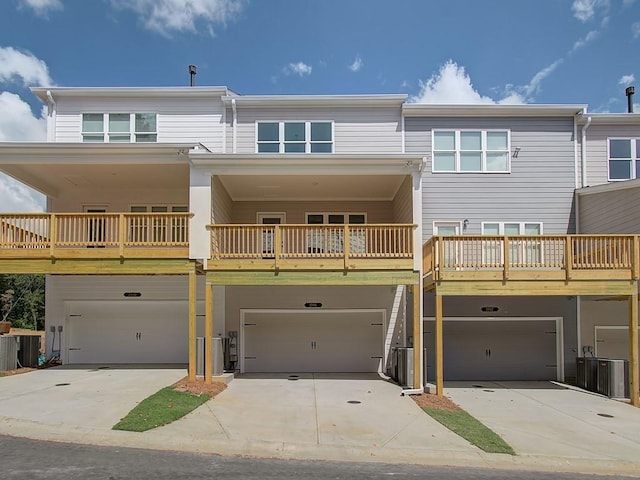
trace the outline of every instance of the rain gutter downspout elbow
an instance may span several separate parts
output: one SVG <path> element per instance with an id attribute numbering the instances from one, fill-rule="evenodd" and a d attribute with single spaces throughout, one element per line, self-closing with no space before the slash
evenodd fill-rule
<path id="1" fill-rule="evenodd" d="M 232 120 L 232 153 L 236 154 L 237 146 L 237 113 L 236 100 L 234 97 L 231 101 L 233 117 Z"/>
<path id="2" fill-rule="evenodd" d="M 588 186 L 587 179 L 587 159 L 586 136 L 586 132 L 590 125 L 592 121 L 592 117 L 588 115 L 586 123 L 583 126 L 581 132 L 581 164 L 582 182 L 581 187 L 585 187 Z"/>

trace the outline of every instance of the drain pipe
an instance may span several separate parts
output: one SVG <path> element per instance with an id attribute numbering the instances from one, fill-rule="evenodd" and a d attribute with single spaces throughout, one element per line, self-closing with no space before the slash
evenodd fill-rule
<path id="1" fill-rule="evenodd" d="M 422 389 L 418 389 L 413 388 L 409 389 L 403 389 L 401 392 L 401 396 L 410 395 L 418 395 L 424 393 L 424 390 Z"/>
<path id="2" fill-rule="evenodd" d="M 234 98 L 232 99 L 231 100 L 233 117 L 232 120 L 232 153 L 236 154 L 237 143 L 236 139 L 237 135 L 237 114 L 236 99 Z"/>
<path id="3" fill-rule="evenodd" d="M 585 125 L 583 125 L 581 132 L 581 153 L 582 175 L 582 186 L 583 188 L 587 186 L 587 168 L 586 161 L 587 163 L 586 148 L 586 132 L 590 125 L 592 121 L 592 117 L 588 115 Z"/>

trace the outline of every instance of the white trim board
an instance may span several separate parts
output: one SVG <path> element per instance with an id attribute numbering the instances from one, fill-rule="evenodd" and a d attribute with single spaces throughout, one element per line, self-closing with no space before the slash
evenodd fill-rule
<path id="1" fill-rule="evenodd" d="M 556 325 L 556 353 L 557 375 L 557 381 L 563 382 L 565 377 L 564 366 L 564 342 L 563 327 L 564 317 L 443 317 L 443 321 L 491 321 L 495 322 L 510 321 L 555 321 Z M 431 321 L 435 322 L 435 317 L 423 317 L 423 321 Z M 446 343 L 446 338 L 444 338 L 444 342 Z"/>
<path id="2" fill-rule="evenodd" d="M 245 334 L 244 330 L 245 318 L 247 314 L 273 313 L 292 314 L 296 313 L 309 314 L 325 314 L 330 313 L 334 314 L 347 313 L 377 313 L 381 314 L 382 320 L 382 335 L 381 342 L 383 353 L 383 358 L 380 363 L 379 371 L 383 370 L 387 360 L 387 353 L 384 348 L 386 339 L 387 327 L 386 309 L 301 309 L 242 309 L 241 307 L 240 312 L 239 337 L 238 342 L 239 346 L 239 350 L 238 354 L 239 362 L 238 366 L 241 374 L 245 372 L 244 358 L 245 346 Z"/>

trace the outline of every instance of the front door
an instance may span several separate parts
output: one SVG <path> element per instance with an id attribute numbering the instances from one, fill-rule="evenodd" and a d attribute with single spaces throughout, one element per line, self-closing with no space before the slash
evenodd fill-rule
<path id="1" fill-rule="evenodd" d="M 274 243 L 275 237 L 275 230 L 271 228 L 265 228 L 262 232 L 262 248 L 263 246 L 262 254 L 273 257 L 275 254 L 275 247 Z M 285 223 L 285 213 L 257 213 L 257 223 L 264 225 L 277 225 Z"/>
<path id="2" fill-rule="evenodd" d="M 104 217 L 89 215 L 87 218 L 87 239 L 89 243 L 88 248 L 104 247 L 103 243 L 105 242 L 106 226 L 105 219 Z M 97 214 L 106 213 L 107 211 L 106 207 L 92 207 L 84 206 L 84 212 L 90 214 L 94 213 Z"/>
<path id="3" fill-rule="evenodd" d="M 460 248 L 458 242 L 452 240 L 444 241 L 443 250 L 444 259 L 442 259 L 441 265 L 448 267 L 456 267 L 460 260 Z M 445 236 L 456 236 L 460 235 L 460 222 L 434 222 L 434 235 Z"/>

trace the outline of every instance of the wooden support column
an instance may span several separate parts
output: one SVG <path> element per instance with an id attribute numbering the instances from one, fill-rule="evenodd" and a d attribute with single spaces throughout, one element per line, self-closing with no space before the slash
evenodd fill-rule
<path id="1" fill-rule="evenodd" d="M 213 364 L 214 357 L 213 356 L 213 285 L 208 283 L 207 282 L 205 290 L 205 370 L 204 374 L 205 378 L 205 383 L 212 384 Z"/>
<path id="2" fill-rule="evenodd" d="M 413 389 L 419 389 L 423 388 L 423 374 L 422 369 L 421 354 L 423 347 L 423 342 L 421 325 L 422 319 L 421 307 L 420 309 L 422 292 L 419 284 L 412 286 L 413 302 L 413 363 L 414 367 L 413 372 Z"/>
<path id="3" fill-rule="evenodd" d="M 640 386 L 640 379 L 638 355 L 639 355 L 638 342 L 638 299 L 637 294 L 629 295 L 628 302 L 629 324 L 629 369 L 630 391 L 630 403 L 635 406 L 640 406 L 639 392 Z"/>
<path id="4" fill-rule="evenodd" d="M 196 271 L 189 271 L 189 310 L 188 325 L 189 331 L 188 338 L 189 348 L 188 346 L 189 355 L 188 377 L 190 381 L 195 381 L 196 377 L 196 303 L 197 299 L 196 278 Z"/>
<path id="5" fill-rule="evenodd" d="M 443 358 L 444 358 L 443 351 L 443 297 L 436 292 L 435 299 L 435 352 L 436 374 L 436 394 L 439 396 L 443 396 Z"/>

